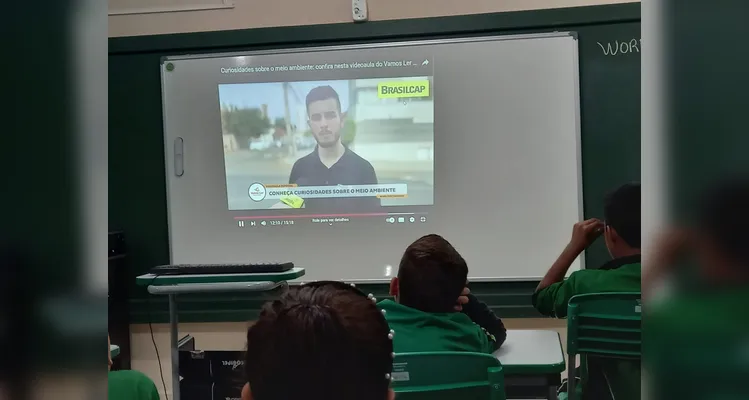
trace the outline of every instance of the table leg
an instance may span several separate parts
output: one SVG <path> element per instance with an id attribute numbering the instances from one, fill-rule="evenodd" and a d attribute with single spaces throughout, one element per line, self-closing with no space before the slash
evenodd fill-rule
<path id="1" fill-rule="evenodd" d="M 558 398 L 557 392 L 558 388 L 555 386 L 549 386 L 548 388 L 548 392 L 547 399 L 550 400 L 557 400 Z"/>
<path id="2" fill-rule="evenodd" d="M 171 355 L 172 377 L 172 400 L 180 400 L 179 364 L 178 343 L 178 324 L 177 303 L 176 294 L 168 294 L 169 303 L 170 325 L 170 339 Z"/>

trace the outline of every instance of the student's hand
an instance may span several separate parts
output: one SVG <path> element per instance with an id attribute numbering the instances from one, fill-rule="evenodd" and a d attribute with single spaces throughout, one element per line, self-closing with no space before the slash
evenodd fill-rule
<path id="1" fill-rule="evenodd" d="M 569 245 L 575 252 L 582 252 L 594 242 L 603 232 L 604 226 L 603 222 L 595 218 L 576 223 L 573 228 L 573 233 Z"/>
<path id="2" fill-rule="evenodd" d="M 462 308 L 464 304 L 468 304 L 469 302 L 469 298 L 467 297 L 470 293 L 470 289 L 467 287 L 465 287 L 458 298 L 457 302 L 454 308 L 458 312 L 462 311 Z"/>
<path id="3" fill-rule="evenodd" d="M 292 207 L 284 203 L 279 201 L 271 206 L 270 208 L 273 209 L 288 209 L 292 208 Z"/>

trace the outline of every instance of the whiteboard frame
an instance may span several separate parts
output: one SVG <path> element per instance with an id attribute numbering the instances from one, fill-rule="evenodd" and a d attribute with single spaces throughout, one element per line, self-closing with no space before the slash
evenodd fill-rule
<path id="1" fill-rule="evenodd" d="M 358 50 L 376 48 L 383 48 L 430 45 L 443 44 L 468 43 L 488 41 L 497 41 L 527 39 L 537 39 L 555 37 L 571 37 L 577 41 L 579 36 L 576 31 L 557 31 L 545 33 L 535 33 L 511 35 L 500 35 L 465 37 L 465 38 L 431 39 L 408 41 L 380 42 L 372 43 L 356 44 L 281 48 L 275 49 L 240 51 L 236 52 L 205 53 L 168 56 L 162 57 L 162 65 L 166 62 L 174 61 L 231 57 L 244 56 L 272 55 L 277 54 L 299 53 L 346 50 Z M 577 55 L 577 48 L 575 52 Z"/>
<path id="2" fill-rule="evenodd" d="M 552 38 L 557 37 L 571 37 L 575 44 L 573 48 L 574 68 L 574 78 L 576 149 L 578 182 L 578 220 L 582 221 L 584 217 L 583 185 L 582 166 L 580 76 L 579 41 L 577 31 L 554 31 L 556 32 L 522 34 L 514 35 L 496 35 L 472 37 L 372 43 L 307 47 L 299 47 L 231 52 L 190 54 L 161 57 L 161 66 L 162 123 L 164 146 L 167 209 L 170 203 L 169 187 L 168 183 L 170 179 L 169 168 L 169 144 L 167 138 L 167 127 L 165 79 L 167 71 L 167 63 L 185 60 L 207 59 L 233 57 L 315 52 L 417 46 L 511 40 Z M 531 282 L 541 280 L 543 276 L 531 278 L 527 277 L 509 278 L 496 278 L 484 277 L 470 278 L 470 282 Z M 353 279 L 345 282 L 357 284 L 375 284 L 388 283 L 391 279 Z M 173 259 L 172 238 L 172 214 L 167 210 L 170 263 Z M 579 256 L 582 269 L 586 269 L 585 252 L 582 252 Z M 302 280 L 294 283 L 304 283 L 309 281 Z M 554 260 L 549 260 L 550 267 Z"/>

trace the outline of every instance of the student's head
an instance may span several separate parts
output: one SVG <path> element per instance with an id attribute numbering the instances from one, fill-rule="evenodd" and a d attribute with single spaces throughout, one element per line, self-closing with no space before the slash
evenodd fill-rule
<path id="1" fill-rule="evenodd" d="M 738 177 L 718 183 L 703 195 L 698 213 L 698 225 L 696 249 L 705 274 L 712 279 L 740 281 L 746 282 L 749 278 L 749 180 L 745 177 Z"/>
<path id="2" fill-rule="evenodd" d="M 245 369 L 248 386 L 245 390 L 245 399 L 266 400 L 320 399 L 329 400 L 392 400 L 388 374 L 392 373 L 392 340 L 388 338 L 389 327 L 381 312 L 372 300 L 351 286 L 340 282 L 315 282 L 291 289 L 279 299 L 264 306 L 257 322 L 248 329 Z"/>
<path id="3" fill-rule="evenodd" d="M 341 136 L 341 132 L 345 123 L 345 116 L 342 112 L 338 93 L 330 86 L 319 86 L 312 89 L 308 94 L 306 98 L 306 104 L 308 116 L 308 123 L 314 137 L 320 147 L 331 147 L 335 146 L 340 142 Z"/>
<path id="4" fill-rule="evenodd" d="M 604 200 L 604 219 L 605 225 L 604 236 L 606 245 L 612 257 L 616 258 L 635 254 L 639 254 L 641 245 L 641 191 L 639 183 L 626 183 L 607 195 Z"/>
<path id="5" fill-rule="evenodd" d="M 458 298 L 466 285 L 468 268 L 465 260 L 449 242 L 437 234 L 431 234 L 422 237 L 414 242 L 405 250 L 399 265 L 398 276 L 391 281 L 390 293 L 395 296 L 400 304 L 426 312 L 449 312 L 453 311 Z"/>

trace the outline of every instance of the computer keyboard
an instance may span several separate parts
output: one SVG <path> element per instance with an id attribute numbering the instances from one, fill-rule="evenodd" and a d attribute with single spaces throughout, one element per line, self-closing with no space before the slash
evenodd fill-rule
<path id="1" fill-rule="evenodd" d="M 265 273 L 279 273 L 288 271 L 294 267 L 293 262 L 276 262 L 272 263 L 236 264 L 192 264 L 170 265 L 158 266 L 150 270 L 150 273 L 157 275 L 185 275 L 208 274 L 242 274 Z"/>

